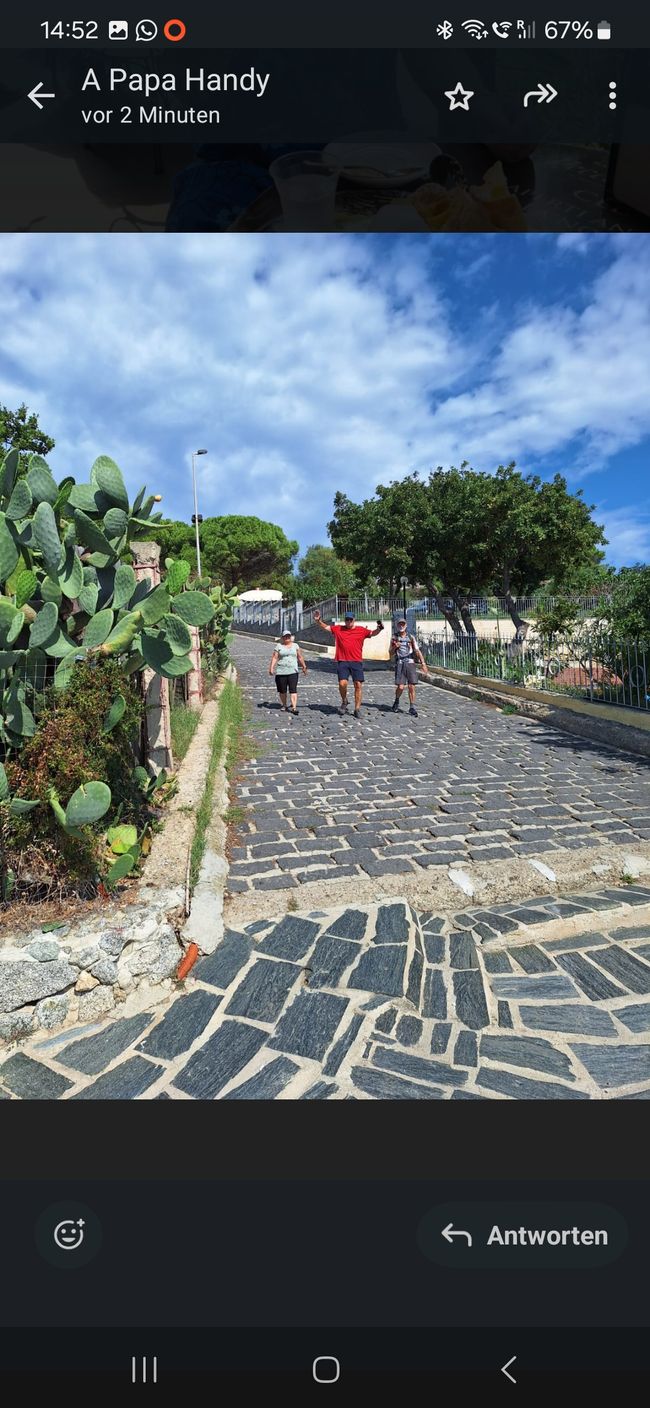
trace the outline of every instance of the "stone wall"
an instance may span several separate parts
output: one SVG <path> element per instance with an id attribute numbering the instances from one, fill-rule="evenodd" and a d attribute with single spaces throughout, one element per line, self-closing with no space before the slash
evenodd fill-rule
<path id="1" fill-rule="evenodd" d="M 157 891 L 155 897 L 114 910 L 105 917 L 98 915 L 64 924 L 55 931 L 44 933 L 38 926 L 0 950 L 0 1042 L 10 1042 L 34 1032 L 101 1018 L 139 987 L 167 984 L 173 979 L 183 954 L 176 930 L 184 898 L 182 890 Z"/>

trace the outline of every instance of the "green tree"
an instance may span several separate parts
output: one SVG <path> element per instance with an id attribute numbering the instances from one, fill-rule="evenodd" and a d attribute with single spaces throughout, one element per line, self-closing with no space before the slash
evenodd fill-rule
<path id="1" fill-rule="evenodd" d="M 612 582 L 611 600 L 603 609 L 603 613 L 611 627 L 612 632 L 619 637 L 650 643 L 650 566 L 638 564 L 634 566 L 622 568 Z"/>
<path id="2" fill-rule="evenodd" d="M 300 560 L 294 582 L 295 594 L 308 606 L 331 597 L 353 594 L 358 588 L 358 576 L 352 563 L 339 557 L 333 548 L 323 545 L 310 545 Z"/>
<path id="3" fill-rule="evenodd" d="M 294 560 L 298 552 L 298 543 L 287 538 L 280 527 L 253 516 L 231 515 L 204 519 L 200 533 L 202 571 L 221 582 L 229 589 L 243 590 L 256 587 L 266 587 L 284 590 L 289 588 Z"/>
<path id="4" fill-rule="evenodd" d="M 23 403 L 14 411 L 0 403 L 0 461 L 11 447 L 19 450 L 19 462 L 18 475 L 24 475 L 27 471 L 30 453 L 35 453 L 45 457 L 54 447 L 55 441 L 41 430 L 36 413 L 28 412 L 27 406 Z"/>
<path id="5" fill-rule="evenodd" d="M 196 571 L 195 526 L 179 521 L 169 521 L 156 524 L 154 540 L 161 545 L 161 560 L 170 557 L 190 562 L 192 568 Z"/>
<path id="6" fill-rule="evenodd" d="M 387 486 L 378 486 L 375 497 L 357 506 L 340 493 L 335 496 L 334 517 L 329 527 L 331 539 L 339 554 L 350 558 L 361 572 L 376 574 L 390 589 L 402 573 L 412 582 L 423 582 L 457 635 L 473 632 L 468 595 L 484 591 L 504 596 L 520 640 L 524 638 L 530 626 L 518 613 L 515 597 L 535 591 L 552 576 L 561 590 L 577 567 L 598 569 L 603 556 L 599 545 L 605 541 L 601 527 L 592 520 L 593 507 L 568 492 L 566 481 L 559 473 L 550 482 L 517 471 L 515 465 L 500 466 L 494 475 L 475 471 L 465 461 L 458 470 L 439 467 L 424 480 L 416 473 Z"/>

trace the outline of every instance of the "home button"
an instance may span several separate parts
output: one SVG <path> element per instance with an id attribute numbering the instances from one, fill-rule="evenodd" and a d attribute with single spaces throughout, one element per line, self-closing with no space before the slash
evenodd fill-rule
<path id="1" fill-rule="evenodd" d="M 313 1362 L 313 1378 L 318 1383 L 333 1383 L 338 1381 L 340 1377 L 340 1363 L 338 1359 L 332 1356 L 319 1356 Z"/>

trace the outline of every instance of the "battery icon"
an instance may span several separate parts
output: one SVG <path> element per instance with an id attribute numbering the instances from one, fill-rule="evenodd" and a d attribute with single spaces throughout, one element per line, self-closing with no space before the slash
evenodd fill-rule
<path id="1" fill-rule="evenodd" d="M 611 36 L 611 26 L 609 21 L 600 21 L 597 26 L 597 36 L 598 40 L 610 40 Z"/>

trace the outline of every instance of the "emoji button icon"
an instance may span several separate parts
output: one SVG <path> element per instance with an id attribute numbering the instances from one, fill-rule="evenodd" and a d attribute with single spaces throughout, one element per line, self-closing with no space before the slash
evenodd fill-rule
<path id="1" fill-rule="evenodd" d="M 158 31 L 158 27 L 155 21 L 148 19 L 142 19 L 136 24 L 135 37 L 136 41 L 142 41 L 149 42 L 156 38 Z"/>
<path id="2" fill-rule="evenodd" d="M 163 30 L 165 38 L 171 42 L 179 42 L 184 38 L 187 32 L 187 28 L 184 22 L 179 19 L 170 19 L 165 24 Z"/>
<path id="3" fill-rule="evenodd" d="M 64 1251 L 71 1250 L 76 1250 L 83 1244 L 85 1223 L 83 1217 L 76 1220 L 69 1219 L 65 1220 L 58 1223 L 54 1230 L 54 1242 L 59 1249 Z"/>
<path id="4" fill-rule="evenodd" d="M 96 1258 L 101 1251 L 103 1238 L 100 1221 L 93 1209 L 73 1198 L 44 1208 L 37 1217 L 34 1229 L 35 1242 L 39 1255 L 47 1262 L 61 1272 L 76 1273 Z"/>

